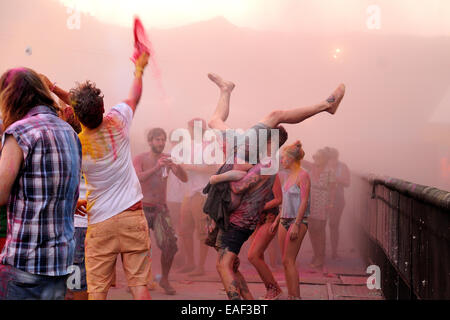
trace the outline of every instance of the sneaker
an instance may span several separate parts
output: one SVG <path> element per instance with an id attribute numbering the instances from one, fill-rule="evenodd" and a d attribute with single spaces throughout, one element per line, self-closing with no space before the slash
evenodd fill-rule
<path id="1" fill-rule="evenodd" d="M 281 296 L 283 292 L 280 290 L 281 291 L 275 290 L 277 291 L 273 290 L 275 291 L 269 292 L 267 293 L 264 300 L 278 300 Z"/>

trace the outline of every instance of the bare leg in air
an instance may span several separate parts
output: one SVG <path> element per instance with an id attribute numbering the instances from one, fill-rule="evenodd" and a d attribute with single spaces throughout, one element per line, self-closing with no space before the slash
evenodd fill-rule
<path id="1" fill-rule="evenodd" d="M 335 114 L 345 94 L 345 84 L 340 84 L 334 91 L 329 98 L 317 104 L 311 106 L 295 108 L 286 110 L 274 110 L 264 117 L 260 122 L 272 128 L 275 128 L 282 123 L 293 124 L 299 123 L 313 116 L 322 112 L 327 112 L 333 115 Z M 231 128 L 225 124 L 229 114 L 231 93 L 236 85 L 231 82 L 223 80 L 220 76 L 210 73 L 208 75 L 209 79 L 215 83 L 220 88 L 220 95 L 217 107 L 208 125 L 213 129 L 224 130 Z"/>

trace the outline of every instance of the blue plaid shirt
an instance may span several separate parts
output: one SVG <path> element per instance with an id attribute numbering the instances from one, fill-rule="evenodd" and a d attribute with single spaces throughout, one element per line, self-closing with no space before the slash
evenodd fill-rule
<path id="1" fill-rule="evenodd" d="M 13 185 L 7 206 L 8 228 L 5 246 L 0 256 L 0 263 L 15 267 L 28 273 L 51 276 L 60 276 L 68 274 L 67 269 L 73 262 L 75 245 L 74 240 L 74 214 L 78 197 L 81 166 L 81 145 L 77 135 L 69 125 L 58 117 L 56 113 L 46 106 L 39 106 L 32 109 L 25 118 L 12 124 L 5 132 L 3 136 L 3 143 L 6 135 L 13 135 L 23 152 L 24 158 L 23 165 Z"/>

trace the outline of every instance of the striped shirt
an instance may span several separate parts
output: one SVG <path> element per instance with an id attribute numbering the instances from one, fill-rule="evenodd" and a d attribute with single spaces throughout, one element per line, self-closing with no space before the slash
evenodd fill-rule
<path id="1" fill-rule="evenodd" d="M 26 117 L 12 124 L 5 132 L 3 136 L 3 143 L 7 135 L 12 135 L 22 150 L 24 158 L 23 164 L 13 185 L 7 206 L 8 228 L 5 246 L 0 256 L 1 264 L 10 265 L 16 268 L 29 273 L 50 276 L 60 276 L 68 274 L 68 268 L 73 262 L 75 244 L 74 239 L 74 214 L 78 198 L 81 166 L 81 145 L 76 133 L 68 124 L 59 118 L 48 106 L 38 106 L 29 111 Z"/>

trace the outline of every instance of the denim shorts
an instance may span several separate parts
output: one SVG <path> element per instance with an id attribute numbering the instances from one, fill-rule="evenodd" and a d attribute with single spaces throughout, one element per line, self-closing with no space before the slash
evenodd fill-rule
<path id="1" fill-rule="evenodd" d="M 247 229 L 241 228 L 231 224 L 227 231 L 219 230 L 217 237 L 216 248 L 221 249 L 226 249 L 238 255 L 240 251 L 242 246 L 249 238 L 254 231 L 254 230 Z"/>
<path id="2" fill-rule="evenodd" d="M 47 276 L 31 274 L 8 265 L 0 265 L 0 300 L 64 300 L 66 293 L 66 282 L 67 276 Z"/>
<path id="3" fill-rule="evenodd" d="M 87 228 L 76 227 L 74 236 L 75 240 L 75 252 L 73 265 L 78 267 L 80 277 L 79 281 L 80 282 L 76 281 L 70 285 L 71 282 L 68 283 L 68 289 L 75 292 L 80 292 L 87 291 L 86 273 L 85 260 L 85 240 L 86 236 Z"/>

